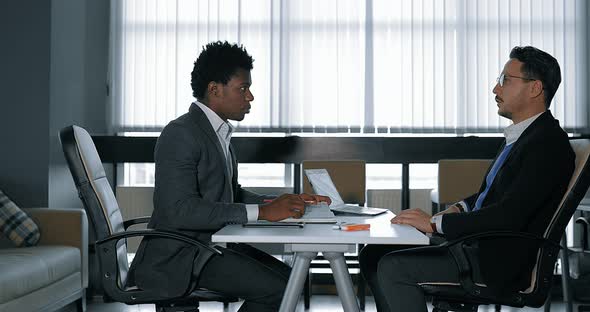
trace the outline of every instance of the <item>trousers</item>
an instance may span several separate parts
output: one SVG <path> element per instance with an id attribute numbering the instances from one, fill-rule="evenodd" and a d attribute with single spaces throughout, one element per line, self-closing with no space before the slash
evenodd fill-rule
<path id="1" fill-rule="evenodd" d="M 278 311 L 289 277 L 291 269 L 289 266 L 270 255 L 247 244 L 228 244 L 227 248 L 217 247 L 224 254 L 213 256 L 205 265 L 198 278 L 195 282 L 197 286 L 239 298 L 245 299 L 238 312 L 255 312 Z"/>
<path id="2" fill-rule="evenodd" d="M 427 312 L 426 299 L 419 283 L 434 282 L 459 283 L 459 276 L 457 266 L 451 254 L 447 249 L 427 250 L 419 249 L 412 250 L 417 246 L 399 245 L 367 245 L 360 251 L 359 258 L 361 272 L 371 288 L 376 301 L 377 311 L 382 312 L 395 311 L 414 312 Z M 475 265 L 474 268 L 474 281 L 481 282 L 481 274 Z M 439 238 L 434 238 L 430 244 L 437 244 L 443 241 Z M 405 252 L 396 253 L 396 251 L 401 251 Z"/>

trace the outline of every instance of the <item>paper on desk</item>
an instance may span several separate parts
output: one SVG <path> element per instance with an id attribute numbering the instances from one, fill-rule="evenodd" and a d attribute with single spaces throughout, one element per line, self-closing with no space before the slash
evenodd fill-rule
<path id="1" fill-rule="evenodd" d="M 336 223 L 335 216 L 326 203 L 321 203 L 314 205 L 305 205 L 305 212 L 301 219 L 291 218 L 285 219 L 279 222 L 316 223 Z"/>

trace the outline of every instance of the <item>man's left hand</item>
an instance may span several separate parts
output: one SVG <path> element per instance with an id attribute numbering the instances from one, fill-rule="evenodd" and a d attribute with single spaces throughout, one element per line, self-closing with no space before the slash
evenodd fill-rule
<path id="1" fill-rule="evenodd" d="M 416 208 L 411 208 L 413 209 L 404 210 L 395 217 L 391 219 L 391 223 L 396 224 L 405 224 L 410 225 L 421 231 L 425 233 L 433 233 L 432 227 L 430 223 L 431 216 L 420 209 Z"/>

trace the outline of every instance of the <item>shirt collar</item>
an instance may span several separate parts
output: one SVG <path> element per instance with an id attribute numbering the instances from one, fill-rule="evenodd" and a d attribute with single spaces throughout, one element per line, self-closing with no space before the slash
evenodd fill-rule
<path id="1" fill-rule="evenodd" d="M 506 145 L 509 145 L 517 141 L 524 131 L 540 116 L 543 112 L 528 118 L 516 124 L 513 124 L 504 129 L 504 135 L 506 139 Z"/>
<path id="2" fill-rule="evenodd" d="M 195 101 L 194 104 L 198 105 L 205 114 L 207 117 L 215 132 L 219 134 L 221 129 L 224 125 L 227 125 L 228 129 L 227 136 L 223 139 L 227 139 L 226 140 L 230 138 L 232 134 L 234 129 L 231 123 L 225 121 L 218 115 L 206 105 L 198 101 Z"/>

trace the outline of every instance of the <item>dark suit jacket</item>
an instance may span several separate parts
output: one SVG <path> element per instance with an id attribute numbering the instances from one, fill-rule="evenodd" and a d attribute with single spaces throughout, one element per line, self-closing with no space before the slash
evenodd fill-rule
<path id="1" fill-rule="evenodd" d="M 224 154 L 216 134 L 205 114 L 196 104 L 192 104 L 188 113 L 183 115 L 169 123 L 162 131 L 155 148 L 155 172 L 154 211 L 148 227 L 156 229 L 180 231 L 205 243 L 210 243 L 211 234 L 226 225 L 232 223 L 247 223 L 245 203 L 261 203 L 266 197 L 242 189 L 238 183 L 237 163 L 230 145 L 233 164 L 233 177 L 230 182 Z M 205 263 L 212 254 L 208 251 L 180 242 L 164 239 L 143 239 L 131 267 L 129 284 L 133 283 L 143 289 L 156 291 L 163 296 L 179 296 L 190 290 L 192 276 L 200 272 L 193 272 L 193 262 Z"/>
<path id="2" fill-rule="evenodd" d="M 561 128 L 550 112 L 546 111 L 542 114 L 529 126 L 515 143 L 507 159 L 496 176 L 479 211 L 444 215 L 442 225 L 445 235 L 449 240 L 476 233 L 495 230 L 503 230 L 522 231 L 542 235 L 565 192 L 574 169 L 575 154 L 571 148 L 567 135 Z M 507 288 L 521 290 L 528 287 L 537 252 L 537 248 L 530 242 L 512 238 L 480 241 L 478 249 L 478 261 L 485 283 L 498 290 Z M 478 193 L 466 199 L 468 205 L 473 208 Z M 485 179 L 479 192 L 485 190 L 486 184 Z"/>

